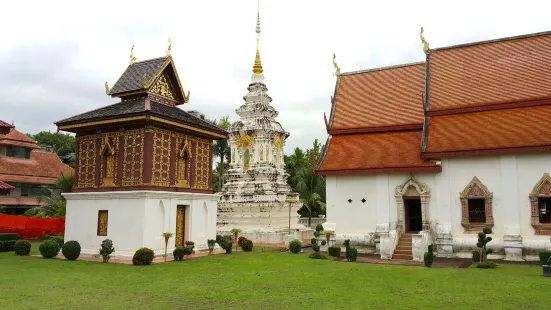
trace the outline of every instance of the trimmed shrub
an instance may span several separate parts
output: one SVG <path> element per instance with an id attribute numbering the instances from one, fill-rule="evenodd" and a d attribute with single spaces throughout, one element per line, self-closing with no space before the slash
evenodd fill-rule
<path id="1" fill-rule="evenodd" d="M 16 242 L 15 240 L 11 240 L 9 241 L 0 241 L 0 252 L 6 252 L 13 251 Z"/>
<path id="2" fill-rule="evenodd" d="M 43 258 L 53 258 L 57 256 L 59 252 L 60 248 L 59 244 L 56 241 L 52 240 L 48 240 L 46 241 L 40 245 L 39 250 Z"/>
<path id="3" fill-rule="evenodd" d="M 81 247 L 78 241 L 71 240 L 71 241 L 66 242 L 61 248 L 63 256 L 67 259 L 73 261 L 77 259 L 80 255 L 81 249 Z"/>
<path id="4" fill-rule="evenodd" d="M 316 244 L 312 246 L 313 251 L 315 252 L 319 252 L 320 250 L 320 246 Z"/>
<path id="5" fill-rule="evenodd" d="M 53 238 L 52 236 L 50 240 L 52 240 L 58 243 L 61 249 L 63 247 L 64 243 L 64 237 L 60 236 L 54 236 Z"/>
<path id="6" fill-rule="evenodd" d="M 328 257 L 318 252 L 314 252 L 309 255 L 309 258 L 316 259 L 324 259 L 322 260 L 328 259 Z"/>
<path id="7" fill-rule="evenodd" d="M 226 251 L 226 254 L 231 254 L 232 252 L 232 248 L 233 244 L 230 241 L 231 236 L 225 236 L 227 237 L 222 236 L 221 235 L 219 239 L 217 235 L 217 242 L 220 246 L 220 247 Z"/>
<path id="8" fill-rule="evenodd" d="M 311 244 L 313 245 L 317 244 L 317 239 L 316 238 L 312 238 L 311 240 Z"/>
<path id="9" fill-rule="evenodd" d="M 289 244 L 289 249 L 291 253 L 296 254 L 300 253 L 302 249 L 302 243 L 300 240 L 294 239 L 296 240 L 292 240 Z"/>
<path id="10" fill-rule="evenodd" d="M 193 252 L 193 246 L 187 245 L 189 246 L 184 247 L 184 255 L 191 255 Z"/>
<path id="11" fill-rule="evenodd" d="M 192 241 L 186 241 L 185 243 L 186 247 L 192 248 L 191 249 L 192 252 L 194 248 L 194 242 Z M 188 255 L 187 253 L 186 255 Z"/>
<path id="12" fill-rule="evenodd" d="M 227 242 L 225 247 L 222 248 L 226 251 L 226 254 L 232 254 L 233 246 L 234 245 L 230 242 Z"/>
<path id="13" fill-rule="evenodd" d="M 539 254 L 539 258 L 542 265 L 547 265 L 547 263 L 551 257 L 551 251 L 542 251 L 537 254 Z"/>
<path id="14" fill-rule="evenodd" d="M 481 249 L 482 253 L 481 261 L 485 261 L 487 258 L 487 254 L 491 254 L 491 251 L 487 250 L 487 243 L 491 242 L 492 241 L 492 237 L 488 237 L 487 235 L 492 234 L 492 229 L 490 228 L 485 228 L 480 232 L 478 234 L 478 238 L 477 247 Z"/>
<path id="15" fill-rule="evenodd" d="M 424 257 L 424 264 L 425 266 L 430 268 L 432 266 L 434 258 L 433 251 L 433 249 L 432 245 L 429 245 L 428 248 L 428 252 L 425 252 Z"/>
<path id="16" fill-rule="evenodd" d="M 356 248 L 350 247 L 350 240 L 348 239 L 347 238 L 344 242 L 346 249 L 345 255 L 348 262 L 354 262 L 357 260 L 357 256 L 358 252 Z"/>
<path id="17" fill-rule="evenodd" d="M 328 252 L 331 257 L 337 258 L 341 256 L 341 248 L 337 246 L 333 246 L 328 248 Z"/>
<path id="18" fill-rule="evenodd" d="M 113 243 L 110 239 L 106 239 L 102 241 L 99 253 L 102 257 L 103 261 L 103 263 L 108 263 L 109 260 L 112 253 L 115 252 L 115 248 L 113 247 Z"/>
<path id="19" fill-rule="evenodd" d="M 322 234 L 320 232 L 316 231 L 312 234 L 317 238 Z"/>
<path id="20" fill-rule="evenodd" d="M 183 261 L 185 253 L 186 252 L 184 247 L 176 247 L 173 252 L 174 260 L 177 261 Z"/>
<path id="21" fill-rule="evenodd" d="M 243 241 L 242 245 L 241 246 L 242 250 L 246 252 L 251 252 L 253 248 L 253 243 L 252 241 L 247 239 L 248 240 Z"/>
<path id="22" fill-rule="evenodd" d="M 325 246 L 327 244 L 326 240 L 322 240 L 321 243 L 322 246 Z"/>
<path id="23" fill-rule="evenodd" d="M 19 240 L 20 238 L 19 234 L 15 233 L 0 233 L 0 241 L 6 241 Z"/>
<path id="24" fill-rule="evenodd" d="M 476 264 L 476 268 L 490 269 L 494 269 L 497 268 L 497 264 L 493 262 L 489 261 L 484 261 L 484 262 Z"/>
<path id="25" fill-rule="evenodd" d="M 472 261 L 476 263 L 480 262 L 480 251 L 477 250 L 473 250 L 472 253 Z"/>
<path id="26" fill-rule="evenodd" d="M 154 253 L 151 249 L 147 248 L 144 247 L 137 250 L 134 255 L 132 261 L 134 266 L 135 265 L 150 265 L 154 257 Z"/>
<path id="27" fill-rule="evenodd" d="M 27 240 L 18 240 L 15 244 L 14 248 L 15 252 L 16 255 L 21 256 L 26 256 L 30 254 L 31 247 L 31 243 Z"/>
<path id="28" fill-rule="evenodd" d="M 248 240 L 246 239 L 248 238 L 242 236 L 238 238 L 238 246 L 242 246 L 244 241 Z"/>
<path id="29" fill-rule="evenodd" d="M 320 232 L 324 231 L 324 228 L 322 224 L 317 224 L 315 230 L 316 232 Z"/>

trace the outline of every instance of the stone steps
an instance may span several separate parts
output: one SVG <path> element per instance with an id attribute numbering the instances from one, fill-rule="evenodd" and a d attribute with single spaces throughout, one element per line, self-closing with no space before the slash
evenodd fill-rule
<path id="1" fill-rule="evenodd" d="M 392 256 L 392 259 L 411 260 L 413 259 L 412 252 L 412 234 L 403 234 L 400 238 Z"/>

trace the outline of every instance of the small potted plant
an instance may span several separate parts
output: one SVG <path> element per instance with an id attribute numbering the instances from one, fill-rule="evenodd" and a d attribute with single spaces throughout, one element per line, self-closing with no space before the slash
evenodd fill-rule
<path id="1" fill-rule="evenodd" d="M 210 256 L 213 252 L 216 242 L 216 240 L 212 239 L 208 239 L 207 242 L 209 250 L 209 254 Z"/>
<path id="2" fill-rule="evenodd" d="M 168 242 L 170 238 L 174 235 L 174 234 L 175 233 L 165 232 L 161 235 L 165 238 L 165 250 L 164 259 L 166 263 L 167 256 L 167 252 Z"/>

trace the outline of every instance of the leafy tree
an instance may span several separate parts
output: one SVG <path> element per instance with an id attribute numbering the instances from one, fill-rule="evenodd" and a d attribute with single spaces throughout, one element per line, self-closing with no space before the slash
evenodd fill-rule
<path id="1" fill-rule="evenodd" d="M 45 146 L 51 146 L 54 152 L 59 156 L 66 156 L 72 153 L 75 153 L 75 149 L 76 141 L 75 137 L 69 134 L 59 133 L 53 133 L 49 131 L 43 131 L 36 134 L 26 134 L 31 138 L 36 141 L 38 145 Z"/>
<path id="2" fill-rule="evenodd" d="M 224 175 L 225 171 L 229 170 L 229 165 L 231 154 L 230 148 L 226 139 L 221 140 L 217 140 L 214 142 L 213 151 L 214 156 L 219 159 L 216 168 L 217 179 L 213 181 L 214 192 L 220 191 L 223 185 Z M 225 130 L 229 129 L 230 126 L 229 117 L 227 114 L 218 121 L 213 121 L 214 124 Z M 213 172 L 213 179 L 215 174 Z"/>
<path id="3" fill-rule="evenodd" d="M 0 213 L 4 213 L 4 211 L 5 211 L 7 207 L 2 205 L 0 205 Z"/>
<path id="4" fill-rule="evenodd" d="M 60 193 L 72 192 L 74 181 L 73 175 L 62 175 L 57 180 L 55 187 L 42 187 L 43 194 L 37 197 L 37 201 L 40 203 L 45 202 L 44 206 L 35 207 L 28 210 L 24 213 L 25 216 L 40 217 L 63 217 L 66 213 L 66 200 Z"/>

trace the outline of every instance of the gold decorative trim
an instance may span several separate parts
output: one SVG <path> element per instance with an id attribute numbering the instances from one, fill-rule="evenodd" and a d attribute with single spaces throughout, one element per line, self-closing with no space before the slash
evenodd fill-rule
<path id="1" fill-rule="evenodd" d="M 110 133 L 102 134 L 103 137 L 100 148 L 100 183 L 100 187 L 115 187 L 115 181 L 117 178 L 118 164 L 117 153 L 119 145 L 119 132 Z M 105 166 L 106 171 L 105 175 L 103 174 L 104 168 L 104 158 L 105 160 Z M 109 138 L 112 138 L 112 142 L 109 141 Z"/>
<path id="2" fill-rule="evenodd" d="M 130 117 L 114 119 L 106 120 L 91 122 L 68 125 L 59 126 L 59 130 L 64 130 L 68 129 L 77 128 L 88 126 L 100 125 L 104 124 L 108 124 L 122 122 L 138 120 L 144 120 L 147 118 L 144 116 L 137 116 L 133 117 Z"/>
<path id="3" fill-rule="evenodd" d="M 463 191 L 459 193 L 460 197 L 462 214 L 462 218 L 461 223 L 465 230 L 469 232 L 476 232 L 480 231 L 480 227 L 484 228 L 487 227 L 493 227 L 494 225 L 493 213 L 492 209 L 493 193 L 489 191 L 487 187 L 475 176 L 474 176 L 470 183 L 465 187 Z M 469 215 L 468 200 L 471 199 L 485 199 L 485 210 L 486 222 L 480 223 L 475 222 L 471 223 L 469 220 Z"/>
<path id="4" fill-rule="evenodd" d="M 154 116 L 150 117 L 151 120 L 171 125 L 183 128 L 202 133 L 211 135 L 216 137 L 225 138 L 226 138 L 226 136 L 216 133 L 210 131 L 204 130 L 198 128 L 183 124 L 168 120 Z"/>
<path id="5" fill-rule="evenodd" d="M 247 134 L 240 136 L 237 140 L 237 146 L 239 147 L 243 147 L 248 148 L 253 146 L 255 142 L 255 138 Z"/>
<path id="6" fill-rule="evenodd" d="M 107 236 L 108 226 L 108 211 L 106 210 L 99 210 L 98 213 L 97 235 L 98 236 Z"/>
<path id="7" fill-rule="evenodd" d="M 540 179 L 535 185 L 529 195 L 530 202 L 531 208 L 531 223 L 536 235 L 551 235 L 551 223 L 541 223 L 540 221 L 539 198 L 551 198 L 551 177 L 548 173 L 544 173 L 544 174 Z"/>

